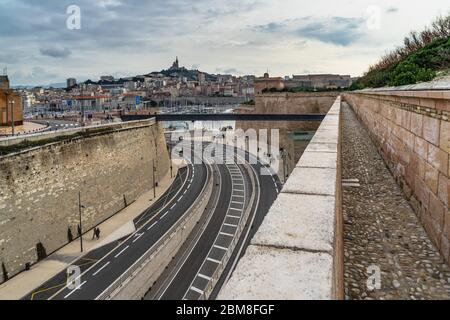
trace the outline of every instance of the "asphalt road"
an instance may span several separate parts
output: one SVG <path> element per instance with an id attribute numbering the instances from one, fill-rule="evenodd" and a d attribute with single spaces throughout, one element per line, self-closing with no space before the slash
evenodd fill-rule
<path id="1" fill-rule="evenodd" d="M 243 165 L 228 163 L 216 165 L 220 178 L 220 193 L 217 207 L 214 210 L 211 217 L 205 216 L 205 219 L 210 218 L 207 226 L 204 230 L 200 229 L 193 232 L 199 232 L 200 236 L 191 246 L 185 246 L 177 255 L 169 268 L 161 277 L 156 286 L 147 294 L 146 299 L 176 300 L 194 300 L 203 299 L 203 295 L 222 259 L 229 249 L 231 243 L 235 236 L 238 224 L 243 223 L 241 218 L 252 193 L 257 191 L 259 200 L 253 207 L 253 213 L 250 217 L 230 262 L 216 288 L 220 288 L 235 265 L 236 257 L 240 257 L 278 195 L 281 186 L 277 179 L 271 175 L 259 175 L 263 166 L 259 163 L 253 166 L 256 174 L 257 187 L 253 190 L 247 171 Z M 235 162 L 237 159 L 227 159 Z"/>
<path id="2" fill-rule="evenodd" d="M 62 300 L 94 300 L 117 279 L 134 263 L 146 253 L 157 241 L 163 237 L 166 233 L 186 212 L 191 205 L 196 202 L 198 196 L 206 183 L 207 175 L 207 168 L 205 164 L 191 166 L 192 170 L 188 174 L 189 179 L 187 185 L 180 190 L 180 195 L 165 204 L 164 209 L 159 212 L 148 222 L 141 227 L 141 229 L 127 239 L 83 273 L 80 278 L 80 285 L 73 290 L 71 290 L 65 287 L 52 296 L 51 299 Z"/>

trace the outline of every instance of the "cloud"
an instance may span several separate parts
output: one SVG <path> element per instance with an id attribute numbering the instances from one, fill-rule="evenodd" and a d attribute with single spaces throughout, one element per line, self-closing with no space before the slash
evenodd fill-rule
<path id="1" fill-rule="evenodd" d="M 330 18 L 324 19 L 309 23 L 298 28 L 296 32 L 299 36 L 311 39 L 315 39 L 327 43 L 343 46 L 348 46 L 357 41 L 362 37 L 362 28 L 365 23 L 365 19 L 359 18 L 332 17 Z"/>
<path id="2" fill-rule="evenodd" d="M 389 14 L 397 13 L 399 10 L 399 8 L 391 6 L 392 7 L 390 7 L 386 9 L 386 13 Z"/>
<path id="3" fill-rule="evenodd" d="M 366 20 L 362 18 L 332 17 L 321 18 L 317 17 L 306 17 L 302 19 L 287 20 L 280 22 L 273 22 L 263 25 L 250 26 L 249 29 L 254 32 L 258 32 L 271 34 L 275 34 L 279 37 L 293 36 L 305 39 L 312 39 L 341 46 L 348 46 L 359 40 L 363 35 L 362 30 Z"/>
<path id="4" fill-rule="evenodd" d="M 66 48 L 48 47 L 50 48 L 41 48 L 39 49 L 41 54 L 44 56 L 46 56 L 54 58 L 65 58 L 69 57 L 72 53 L 70 49 Z"/>

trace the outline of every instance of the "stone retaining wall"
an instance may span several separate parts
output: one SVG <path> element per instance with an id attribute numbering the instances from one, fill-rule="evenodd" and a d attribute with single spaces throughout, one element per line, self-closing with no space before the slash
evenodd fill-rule
<path id="1" fill-rule="evenodd" d="M 34 263 L 68 243 L 69 239 L 69 231 L 75 239 L 79 222 L 78 194 L 81 192 L 83 231 L 87 231 L 112 216 L 153 187 L 153 162 L 156 168 L 155 176 L 156 180 L 164 176 L 169 169 L 169 159 L 162 127 L 151 120 L 132 123 L 111 125 L 99 128 L 83 128 L 83 136 L 75 138 L 68 137 L 62 141 L 26 150 L 0 158 L 0 260 L 10 277 L 23 270 L 26 263 Z M 36 139 L 56 135 L 52 133 L 25 138 Z M 13 140 L 7 140 L 10 145 L 24 139 L 20 138 Z M 0 282 L 3 282 L 3 272 L 0 268 Z"/>
<path id="2" fill-rule="evenodd" d="M 267 299 L 284 300 L 322 300 L 343 298 L 343 255 L 342 232 L 341 172 L 340 150 L 341 146 L 340 112 L 341 104 L 339 97 L 333 105 L 287 182 L 252 241 L 246 253 L 239 263 L 230 280 L 224 287 L 219 295 L 219 299 L 263 300 Z"/>
<path id="3" fill-rule="evenodd" d="M 367 127 L 370 134 L 391 171 L 402 188 L 411 205 L 421 220 L 428 234 L 445 259 L 449 262 L 450 250 L 450 215 L 448 206 L 450 194 L 450 171 L 449 164 L 450 142 L 450 90 L 409 90 L 390 88 L 388 89 L 369 90 L 345 94 L 344 99 L 352 106 L 361 122 Z"/>

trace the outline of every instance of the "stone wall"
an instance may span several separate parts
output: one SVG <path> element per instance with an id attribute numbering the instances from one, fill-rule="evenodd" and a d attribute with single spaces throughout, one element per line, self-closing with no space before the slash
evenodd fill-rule
<path id="1" fill-rule="evenodd" d="M 340 126 L 341 112 L 340 98 L 338 98 L 319 127 L 315 136 L 306 149 L 300 161 L 292 173 L 278 198 L 271 208 L 229 281 L 219 294 L 219 299 L 230 300 L 318 300 L 343 299 L 343 250 L 341 184 L 341 130 Z"/>
<path id="2" fill-rule="evenodd" d="M 243 106 L 237 110 L 238 113 L 249 114 L 247 113 L 266 114 L 327 114 L 339 94 L 335 92 L 324 92 L 322 93 L 270 93 L 255 95 L 255 107 Z M 252 129 L 258 130 L 263 129 L 278 129 L 280 133 L 280 148 L 283 148 L 287 153 L 285 158 L 286 164 L 285 168 L 280 168 L 279 176 L 282 177 L 284 173 L 288 175 L 295 167 L 309 142 L 308 140 L 292 140 L 290 134 L 297 132 L 313 132 L 317 130 L 320 125 L 320 121 L 237 121 L 236 127 L 245 131 Z"/>
<path id="3" fill-rule="evenodd" d="M 112 216 L 141 195 L 153 187 L 153 161 L 156 168 L 156 180 L 163 177 L 169 168 L 169 158 L 162 128 L 152 120 L 131 123 L 102 126 L 102 130 L 93 128 L 83 129 L 83 136 L 75 138 L 70 136 L 65 140 L 53 143 L 0 158 L 0 263 L 3 263 L 10 277 L 23 270 L 25 263 L 35 263 L 40 258 L 38 252 L 49 254 L 68 243 L 69 229 L 75 239 L 79 222 L 78 196 L 81 191 L 83 231 L 87 231 Z"/>
<path id="4" fill-rule="evenodd" d="M 367 127 L 370 134 L 391 171 L 402 188 L 411 205 L 421 220 L 428 234 L 443 256 L 448 261 L 450 253 L 450 216 L 449 209 L 450 185 L 449 181 L 450 125 L 449 121 L 450 107 L 450 90 L 419 90 L 411 91 L 392 88 L 388 90 L 371 90 L 345 94 L 344 98 L 352 106 L 360 120 Z"/>

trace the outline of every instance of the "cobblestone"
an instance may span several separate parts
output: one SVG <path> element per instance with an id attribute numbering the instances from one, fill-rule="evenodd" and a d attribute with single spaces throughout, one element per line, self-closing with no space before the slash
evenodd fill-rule
<path id="1" fill-rule="evenodd" d="M 345 265 L 345 294 L 347 300 L 397 300 L 450 299 L 450 270 L 429 239 L 424 229 L 383 161 L 376 148 L 348 105 L 343 102 L 343 179 L 359 179 L 360 187 L 344 187 L 343 194 Z M 381 270 L 380 289 L 369 290 L 368 283 L 374 270 Z"/>

